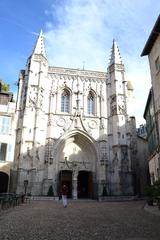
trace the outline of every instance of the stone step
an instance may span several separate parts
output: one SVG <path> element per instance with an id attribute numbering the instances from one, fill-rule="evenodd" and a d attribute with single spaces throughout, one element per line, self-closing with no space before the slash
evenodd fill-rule
<path id="1" fill-rule="evenodd" d="M 137 200 L 137 196 L 108 196 L 104 197 L 99 197 L 96 201 L 97 201 L 98 200 L 99 202 L 106 201 L 111 202 L 118 201 L 116 202 L 121 201 L 132 201 Z M 59 198 L 58 197 L 42 196 L 32 196 L 31 195 L 30 200 L 41 201 L 59 201 Z M 87 198 L 85 199 L 71 199 L 69 198 L 70 201 L 94 201 L 96 200 Z"/>
<path id="2" fill-rule="evenodd" d="M 99 197 L 99 199 L 97 200 L 102 201 L 106 201 L 110 202 L 115 201 L 130 201 L 137 200 L 137 196 L 106 196 L 104 197 Z"/>

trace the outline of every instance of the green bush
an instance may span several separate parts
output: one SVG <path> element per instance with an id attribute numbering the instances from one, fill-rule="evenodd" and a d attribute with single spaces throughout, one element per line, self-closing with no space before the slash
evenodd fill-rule
<path id="1" fill-rule="evenodd" d="M 158 180 L 153 184 L 154 186 L 155 197 L 160 197 L 160 179 Z"/>
<path id="2" fill-rule="evenodd" d="M 103 189 L 102 196 L 104 197 L 108 195 L 107 192 L 106 186 L 104 186 Z"/>
<path id="3" fill-rule="evenodd" d="M 160 197 L 160 180 L 157 180 L 159 181 L 155 181 L 152 185 L 147 186 L 145 189 L 145 193 L 148 199 L 147 198 L 148 204 L 152 205 L 154 201 L 155 201 L 159 198 L 157 197 Z"/>
<path id="4" fill-rule="evenodd" d="M 10 88 L 10 85 L 5 83 L 0 79 L 0 87 L 1 91 L 3 91 L 8 92 Z"/>
<path id="5" fill-rule="evenodd" d="M 148 198 L 153 198 L 154 196 L 154 186 L 152 185 L 150 185 L 145 188 L 145 193 Z"/>
<path id="6" fill-rule="evenodd" d="M 54 196 L 54 194 L 53 189 L 52 184 L 49 188 L 47 195 L 48 196 Z"/>

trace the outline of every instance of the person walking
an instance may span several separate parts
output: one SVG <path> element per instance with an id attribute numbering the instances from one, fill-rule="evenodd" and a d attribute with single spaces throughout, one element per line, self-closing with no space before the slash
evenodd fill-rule
<path id="1" fill-rule="evenodd" d="M 62 192 L 61 190 L 62 196 L 62 202 L 64 207 L 66 208 L 67 206 L 67 199 L 68 187 L 64 184 L 62 187 Z"/>

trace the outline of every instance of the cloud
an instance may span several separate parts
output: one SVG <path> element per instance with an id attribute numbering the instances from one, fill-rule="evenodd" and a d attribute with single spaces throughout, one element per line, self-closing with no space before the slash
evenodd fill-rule
<path id="1" fill-rule="evenodd" d="M 64 8 L 60 7 L 56 8 L 52 6 L 53 16 L 57 15 L 56 24 L 52 22 L 48 22 L 47 25 L 48 30 L 46 34 L 47 43 L 50 62 L 55 65 L 55 64 L 64 66 L 69 67 L 81 68 L 84 60 L 86 64 L 86 68 L 94 69 L 105 70 L 106 61 L 105 58 L 106 52 L 104 52 L 104 38 L 102 37 L 102 33 L 105 25 L 99 11 L 93 1 L 89 1 L 85 4 L 86 1 L 75 1 L 78 3 L 74 4 L 72 2 Z M 103 45 L 103 48 L 100 46 Z M 81 4 L 84 3 L 84 5 Z"/>
<path id="2" fill-rule="evenodd" d="M 126 69 L 127 77 L 132 80 L 135 91 L 134 92 L 137 107 L 135 112 L 139 125 L 143 119 L 143 112 L 150 85 L 148 63 L 145 58 L 140 58 L 141 51 L 148 36 L 148 33 L 145 29 L 148 19 L 148 10 L 152 4 L 150 0 L 142 1 L 136 0 L 132 1 L 128 0 L 117 0 L 113 2 L 109 0 L 69 0 L 65 1 L 53 1 L 51 8 L 45 10 L 45 14 L 50 17 L 50 21 L 46 21 L 46 31 L 45 33 L 48 57 L 50 65 L 77 68 L 82 68 L 85 61 L 85 69 L 89 69 L 102 71 L 106 71 L 109 60 L 113 37 L 115 38 L 120 48 L 122 59 Z"/>

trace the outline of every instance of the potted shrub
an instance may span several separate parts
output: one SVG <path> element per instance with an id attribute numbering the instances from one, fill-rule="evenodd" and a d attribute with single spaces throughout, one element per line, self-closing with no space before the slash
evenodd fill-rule
<path id="1" fill-rule="evenodd" d="M 154 184 L 155 197 L 158 207 L 159 211 L 160 209 L 160 180 L 157 180 Z"/>
<path id="2" fill-rule="evenodd" d="M 48 196 L 52 196 L 53 198 L 54 194 L 52 184 L 49 188 L 47 195 Z"/>
<path id="3" fill-rule="evenodd" d="M 155 196 L 155 190 L 154 185 L 150 185 L 145 188 L 145 193 L 147 197 L 147 201 L 148 205 L 153 206 L 153 204 Z"/>
<path id="4" fill-rule="evenodd" d="M 105 197 L 107 196 L 107 191 L 106 186 L 103 186 L 103 189 L 102 196 Z"/>

